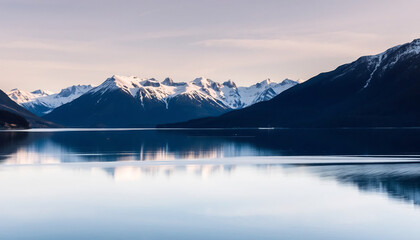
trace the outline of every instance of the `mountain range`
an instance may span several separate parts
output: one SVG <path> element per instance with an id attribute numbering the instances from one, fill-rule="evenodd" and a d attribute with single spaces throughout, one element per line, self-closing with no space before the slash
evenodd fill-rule
<path id="1" fill-rule="evenodd" d="M 230 128 L 235 127 L 418 127 L 420 123 L 420 112 L 418 104 L 420 100 L 420 38 L 409 43 L 397 46 L 377 55 L 361 57 L 354 62 L 340 66 L 335 70 L 320 74 L 300 84 L 281 93 L 269 101 L 260 102 L 246 108 L 229 112 L 218 117 L 210 117 L 174 124 L 159 125 L 162 127 L 226 127 Z"/>
<path id="2" fill-rule="evenodd" d="M 153 78 L 147 79 L 114 75 L 98 86 L 91 89 L 74 100 L 56 108 L 44 116 L 45 119 L 67 126 L 76 127 L 153 127 L 160 123 L 177 122 L 202 117 L 219 115 L 235 109 L 239 109 L 250 105 L 256 102 L 268 100 L 285 90 L 298 84 L 298 82 L 287 79 L 278 84 L 268 79 L 249 87 L 237 87 L 233 81 L 220 83 L 201 77 L 189 82 L 175 82 L 171 79 L 167 78 L 161 82 Z"/>

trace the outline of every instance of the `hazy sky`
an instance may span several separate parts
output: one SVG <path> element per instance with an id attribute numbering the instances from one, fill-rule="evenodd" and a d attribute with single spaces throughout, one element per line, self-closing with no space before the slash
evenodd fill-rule
<path id="1" fill-rule="evenodd" d="M 189 81 L 201 75 L 220 82 L 231 79 L 239 85 L 246 85 L 268 78 L 277 81 L 288 78 L 305 80 L 321 72 L 331 70 L 340 65 L 354 60 L 362 55 L 376 54 L 388 48 L 420 37 L 420 0 L 353 0 L 349 1 L 331 0 L 213 0 L 209 1 L 191 0 L 149 1 L 67 0 L 0 0 L 0 88 L 6 91 L 16 87 L 26 90 L 44 89 L 55 90 L 75 84 L 99 84 L 113 74 L 152 77 L 162 80 L 169 75 L 176 81 Z"/>

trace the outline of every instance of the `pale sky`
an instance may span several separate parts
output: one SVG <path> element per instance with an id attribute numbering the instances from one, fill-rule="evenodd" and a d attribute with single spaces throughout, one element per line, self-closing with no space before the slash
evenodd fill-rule
<path id="1" fill-rule="evenodd" d="M 321 72 L 330 71 L 342 64 L 353 61 L 360 56 L 379 53 L 390 47 L 420 38 L 420 0 L 345 0 L 287 0 L 150 0 L 125 1 L 95 0 L 0 0 L 0 89 L 7 91 L 14 88 L 31 91 L 39 88 L 54 91 L 75 84 L 99 84 L 112 75 L 132 75 L 144 78 L 152 77 L 162 80 L 168 76 L 177 81 L 189 81 L 202 76 L 221 82 L 231 79 L 239 85 L 247 85 L 270 78 L 276 82 L 286 78 L 305 80 Z"/>

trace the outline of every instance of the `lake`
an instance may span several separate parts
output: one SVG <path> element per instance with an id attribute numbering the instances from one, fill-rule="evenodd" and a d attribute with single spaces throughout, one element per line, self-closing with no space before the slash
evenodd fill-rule
<path id="1" fill-rule="evenodd" d="M 61 129 L 18 131 L 0 131 L 0 239 L 418 239 L 420 216 L 420 129 L 383 129 L 244 129 L 186 130 L 144 129 Z"/>

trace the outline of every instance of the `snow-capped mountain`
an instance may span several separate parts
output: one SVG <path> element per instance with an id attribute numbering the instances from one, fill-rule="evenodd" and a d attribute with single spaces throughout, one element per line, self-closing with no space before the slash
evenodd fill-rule
<path id="1" fill-rule="evenodd" d="M 166 78 L 164 81 L 160 82 L 153 78 L 149 79 L 140 79 L 137 77 L 128 77 L 115 75 L 109 78 L 102 84 L 90 92 L 99 92 L 103 93 L 109 91 L 121 89 L 134 97 L 138 96 L 141 102 L 144 98 L 155 99 L 167 103 L 169 99 L 173 98 L 179 95 L 196 95 L 204 99 L 208 99 L 223 105 L 228 108 L 236 109 L 245 107 L 261 101 L 265 101 L 269 100 L 283 91 L 299 83 L 290 79 L 286 79 L 280 83 L 273 82 L 269 79 L 263 81 L 248 87 L 238 87 L 234 82 L 230 80 L 222 84 L 203 77 L 197 78 L 190 82 L 175 82 L 170 78 Z"/>
<path id="2" fill-rule="evenodd" d="M 54 93 L 47 92 L 41 89 L 30 92 L 22 91 L 18 89 L 12 89 L 11 91 L 7 93 L 9 97 L 17 103 L 20 104 L 27 102 L 33 101 L 33 100 L 38 98 L 47 96 L 52 94 Z"/>
<path id="3" fill-rule="evenodd" d="M 420 100 L 420 38 L 411 42 L 397 46 L 377 55 L 361 57 L 354 62 L 342 65 L 332 71 L 322 73 L 291 89 L 283 92 L 271 100 L 213 118 L 199 119 L 183 123 L 162 125 L 166 127 L 329 127 L 420 127 L 420 112 L 418 104 Z"/>
<path id="4" fill-rule="evenodd" d="M 0 90 L 0 129 L 5 128 L 25 128 L 32 127 L 36 128 L 45 127 L 55 127 L 58 126 L 41 118 L 35 115 L 24 108 L 8 97 L 7 94 Z"/>
<path id="5" fill-rule="evenodd" d="M 299 82 L 288 79 L 286 79 L 279 83 L 274 82 L 268 79 L 256 84 L 249 87 L 238 87 L 238 91 L 242 105 L 235 108 L 241 108 L 249 106 L 262 101 L 267 101 L 271 99 L 289 88 L 298 84 Z"/>
<path id="6" fill-rule="evenodd" d="M 47 91 L 41 90 L 41 89 L 30 92 L 23 91 L 18 89 L 14 89 L 7 93 L 8 96 L 17 103 L 22 106 L 26 109 L 39 116 L 45 115 L 50 112 L 54 109 L 77 98 L 91 89 L 92 89 L 92 85 L 76 85 L 61 90 L 59 93 L 54 93 Z"/>
<path id="7" fill-rule="evenodd" d="M 175 82 L 170 78 L 160 81 L 153 78 L 147 79 L 114 75 L 98 86 L 90 90 L 77 99 L 60 107 L 45 116 L 48 119 L 64 125 L 75 126 L 153 126 L 159 123 L 187 120 L 199 117 L 215 116 L 234 109 L 238 109 L 260 101 L 267 101 L 279 93 L 299 83 L 287 79 L 280 83 L 276 83 L 269 80 L 263 81 L 249 87 L 237 87 L 234 82 L 228 81 L 222 84 L 203 77 L 197 78 L 189 82 Z"/>

